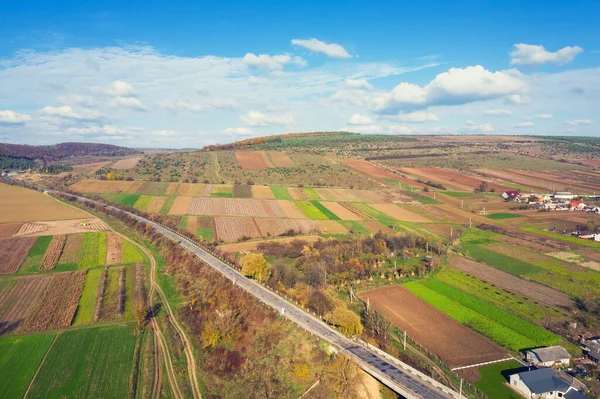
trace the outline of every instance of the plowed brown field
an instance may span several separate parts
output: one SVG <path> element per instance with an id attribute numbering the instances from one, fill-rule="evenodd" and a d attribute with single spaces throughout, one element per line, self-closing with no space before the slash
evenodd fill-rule
<path id="1" fill-rule="evenodd" d="M 483 180 L 472 176 L 466 175 L 456 170 L 439 168 L 404 168 L 408 173 L 418 176 L 422 179 L 438 182 L 449 188 L 455 187 L 456 188 L 463 191 L 471 191 L 480 186 Z M 507 190 L 512 190 L 508 187 L 504 186 L 495 183 L 489 179 L 485 179 L 488 183 L 488 190 L 493 188 L 497 192 L 501 193 Z"/>
<path id="2" fill-rule="evenodd" d="M 422 189 L 426 186 L 411 179 L 406 178 L 395 174 L 385 169 L 375 166 L 368 162 L 363 160 L 351 159 L 344 159 L 340 161 L 348 166 L 349 166 L 366 175 L 379 179 L 392 179 L 407 185 L 421 189 Z"/>
<path id="3" fill-rule="evenodd" d="M 167 199 L 167 197 L 155 196 L 157 197 L 153 197 L 145 211 L 148 213 L 159 213 L 160 211 L 164 205 Z"/>
<path id="4" fill-rule="evenodd" d="M 188 216 L 187 224 L 186 227 L 186 231 L 187 231 L 195 235 L 197 231 L 199 226 L 198 225 L 198 216 Z"/>
<path id="5" fill-rule="evenodd" d="M 462 271 L 485 282 L 492 284 L 508 291 L 516 293 L 532 299 L 535 301 L 548 305 L 555 305 L 567 307 L 572 307 L 574 303 L 569 296 L 554 289 L 521 279 L 515 276 L 482 263 L 476 262 L 466 258 L 456 256 L 451 258 L 450 263 L 451 267 Z"/>
<path id="6" fill-rule="evenodd" d="M 83 180 L 70 186 L 71 190 L 79 192 L 106 193 L 134 193 L 142 186 L 143 182 L 127 181 L 112 181 L 90 180 Z"/>
<path id="7" fill-rule="evenodd" d="M 202 197 L 210 197 L 212 193 L 214 186 L 211 184 L 206 184 L 201 194 Z"/>
<path id="8" fill-rule="evenodd" d="M 201 195 L 206 185 L 202 184 L 186 183 L 181 183 L 179 187 L 178 195 L 181 196 L 187 196 L 192 197 Z"/>
<path id="9" fill-rule="evenodd" d="M 170 183 L 165 192 L 165 195 L 175 195 L 179 186 L 179 183 Z"/>
<path id="10" fill-rule="evenodd" d="M 0 224 L 0 238 L 6 238 L 11 237 L 17 233 L 23 224 L 19 223 L 13 223 L 11 224 Z"/>
<path id="11" fill-rule="evenodd" d="M 29 332 L 69 327 L 71 323 L 76 310 L 84 283 L 86 274 L 86 270 L 80 270 L 75 272 L 59 273 L 53 274 L 43 293 L 39 298 L 29 313 L 23 325 L 23 330 Z"/>
<path id="12" fill-rule="evenodd" d="M 359 223 L 372 233 L 376 233 L 380 231 L 385 233 L 392 234 L 396 232 L 394 230 L 375 220 L 368 220 L 366 221 L 360 221 Z"/>
<path id="13" fill-rule="evenodd" d="M 169 209 L 169 214 L 174 215 L 172 214 L 178 215 L 187 214 L 193 199 L 192 197 L 176 197 L 170 210 Z"/>
<path id="14" fill-rule="evenodd" d="M 402 221 L 413 222 L 431 222 L 430 220 L 395 204 L 370 204 L 370 206 L 379 211 L 398 220 Z"/>
<path id="15" fill-rule="evenodd" d="M 107 232 L 106 234 L 107 244 L 106 265 L 116 265 L 122 263 L 122 253 L 121 238 L 116 234 L 112 232 Z"/>
<path id="16" fill-rule="evenodd" d="M 133 169 L 142 158 L 140 157 L 136 157 L 134 158 L 129 158 L 116 161 L 113 167 L 116 169 L 122 169 L 120 170 L 127 169 Z"/>
<path id="17" fill-rule="evenodd" d="M 40 264 L 39 269 L 42 270 L 53 270 L 61 255 L 64 246 L 66 241 L 67 236 L 63 235 L 58 235 L 53 237 L 48 247 Z"/>
<path id="18" fill-rule="evenodd" d="M 252 197 L 258 199 L 273 199 L 275 198 L 274 194 L 269 186 L 260 186 L 254 185 L 256 186 L 252 186 Z"/>
<path id="19" fill-rule="evenodd" d="M 345 207 L 341 203 L 335 202 L 321 202 L 322 205 L 332 212 L 342 220 L 362 220 L 362 217 L 353 212 Z"/>
<path id="20" fill-rule="evenodd" d="M 31 248 L 35 242 L 37 238 L 10 238 L 6 239 L 0 240 L 0 274 L 11 274 L 16 272 L 27 256 Z"/>
<path id="21" fill-rule="evenodd" d="M 305 200 L 306 198 L 301 188 L 288 187 L 288 191 L 291 196 L 293 200 Z"/>
<path id="22" fill-rule="evenodd" d="M 388 202 L 386 197 L 375 191 L 363 190 L 335 189 L 328 189 L 320 188 L 314 190 L 326 201 L 336 201 L 359 202 Z"/>
<path id="23" fill-rule="evenodd" d="M 27 314 L 46 286 L 49 275 L 41 275 L 17 277 L 9 280 L 0 281 L 0 335 L 16 331 L 21 327 Z"/>
<path id="24" fill-rule="evenodd" d="M 323 229 L 323 232 L 330 234 L 348 234 L 348 230 L 343 226 L 341 224 L 334 220 L 319 220 L 315 222 L 317 222 L 319 226 Z"/>
<path id="25" fill-rule="evenodd" d="M 306 217 L 302 211 L 291 201 L 285 200 L 277 200 L 277 203 L 282 210 L 283 210 L 285 214 L 288 218 L 297 219 L 303 219 Z"/>
<path id="26" fill-rule="evenodd" d="M 273 200 L 239 199 L 221 198 L 193 198 L 189 206 L 189 214 L 204 215 L 242 216 L 261 217 L 286 217 L 286 215 L 279 205 L 277 201 Z"/>
<path id="27" fill-rule="evenodd" d="M 275 165 L 275 166 L 280 167 L 293 167 L 294 165 L 293 161 L 291 159 L 286 153 L 279 151 L 270 151 L 269 155 L 270 155 L 271 159 Z"/>
<path id="28" fill-rule="evenodd" d="M 268 168 L 272 166 L 266 155 L 264 151 L 235 151 L 236 158 L 242 169 L 247 170 L 260 169 L 264 169 Z"/>
<path id="29" fill-rule="evenodd" d="M 409 337 L 433 354 L 438 356 L 451 367 L 461 367 L 501 359 L 508 357 L 506 352 L 490 341 L 431 306 L 402 287 L 396 285 L 359 293 L 359 297 L 364 300 L 368 298 L 371 306 L 380 311 L 397 327 L 402 331 L 406 331 Z"/>
<path id="30" fill-rule="evenodd" d="M 319 233 L 323 230 L 316 221 L 308 220 L 296 220 L 274 219 L 256 219 L 256 223 L 257 223 L 263 236 L 279 236 L 292 230 L 298 234 Z"/>
<path id="31" fill-rule="evenodd" d="M 252 218 L 241 218 L 219 217 L 214 217 L 215 230 L 215 234 L 219 242 L 234 242 L 238 241 L 243 237 L 254 238 L 258 238 L 262 236 L 257 224 Z"/>

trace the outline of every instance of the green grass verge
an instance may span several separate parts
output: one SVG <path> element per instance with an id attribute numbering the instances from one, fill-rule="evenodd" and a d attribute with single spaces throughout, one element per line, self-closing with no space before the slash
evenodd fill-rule
<path id="1" fill-rule="evenodd" d="M 84 287 L 82 292 L 74 319 L 73 326 L 78 326 L 87 325 L 92 324 L 97 300 L 97 294 L 100 280 L 104 269 L 100 268 L 96 268 L 87 271 Z"/>
<path id="2" fill-rule="evenodd" d="M 186 229 L 188 221 L 188 216 L 182 216 L 178 224 L 178 228 L 184 230 Z"/>
<path id="3" fill-rule="evenodd" d="M 109 398 L 123 398 L 131 396 L 129 380 L 133 369 L 133 353 L 136 342 L 136 338 L 131 327 L 112 326 L 108 327 L 84 329 L 64 332 L 57 339 L 39 372 L 28 395 L 29 399 L 42 398 L 65 398 L 86 397 Z"/>
<path id="4" fill-rule="evenodd" d="M 495 214 L 490 214 L 486 216 L 489 218 L 495 220 L 508 219 L 515 218 L 519 218 L 522 216 L 520 215 L 519 215 L 511 213 L 493 213 Z"/>
<path id="5" fill-rule="evenodd" d="M 310 203 L 314 206 L 323 214 L 330 220 L 340 220 L 340 218 L 324 206 L 318 201 L 314 200 L 311 200 Z"/>
<path id="6" fill-rule="evenodd" d="M 402 227 L 397 220 L 371 207 L 366 204 L 362 203 L 353 202 L 352 205 L 366 213 L 380 222 L 386 226 L 390 227 L 402 228 Z"/>
<path id="7" fill-rule="evenodd" d="M 103 232 L 85 233 L 81 247 L 78 264 L 80 269 L 88 269 L 104 265 L 106 260 L 106 252 L 107 248 L 106 239 L 106 234 Z"/>
<path id="8" fill-rule="evenodd" d="M 321 196 L 318 194 L 314 188 L 303 188 L 303 192 L 307 199 L 310 200 L 322 200 Z"/>
<path id="9" fill-rule="evenodd" d="M 405 287 L 414 294 L 442 312 L 461 323 L 470 327 L 474 330 L 487 336 L 501 345 L 512 350 L 519 351 L 525 348 L 530 348 L 536 346 L 535 341 L 519 334 L 513 330 L 459 303 L 458 303 L 416 281 L 404 283 Z"/>
<path id="10" fill-rule="evenodd" d="M 600 249 L 600 243 L 586 240 L 570 236 L 567 236 L 555 233 L 550 232 L 536 228 L 530 227 L 522 227 L 521 230 L 533 233 L 540 235 L 557 239 L 567 242 L 589 247 L 597 248 Z"/>
<path id="11" fill-rule="evenodd" d="M 409 194 L 409 196 L 422 204 L 429 205 L 437 205 L 442 204 L 444 203 L 436 199 L 428 197 L 418 194 Z"/>
<path id="12" fill-rule="evenodd" d="M 22 398 L 41 361 L 47 352 L 54 338 L 54 334 L 38 334 L 29 336 L 11 337 L 0 338 L 0 387 L 2 387 L 1 397 L 7 399 L 13 399 Z"/>
<path id="13" fill-rule="evenodd" d="M 467 197 L 471 197 L 475 194 L 473 192 L 455 191 L 445 191 L 444 190 L 443 195 L 445 195 L 456 198 Z"/>
<path id="14" fill-rule="evenodd" d="M 168 214 L 173 204 L 176 197 L 176 196 L 172 195 L 174 196 L 168 196 L 166 201 L 165 203 L 159 212 L 159 214 L 164 215 Z"/>
<path id="15" fill-rule="evenodd" d="M 545 272 L 542 268 L 536 266 L 526 262 L 504 255 L 495 252 L 478 246 L 463 245 L 463 249 L 468 256 L 476 260 L 480 261 L 496 268 L 518 276 L 525 275 L 531 275 Z"/>
<path id="16" fill-rule="evenodd" d="M 316 207 L 309 201 L 303 200 L 305 201 L 296 201 L 295 203 L 308 218 L 316 220 L 328 220 L 328 217 L 324 214 Z"/>
<path id="17" fill-rule="evenodd" d="M 34 273 L 39 271 L 39 267 L 46 251 L 53 237 L 51 236 L 41 236 L 36 239 L 34 244 L 31 248 L 26 258 L 21 265 L 19 269 L 18 274 Z"/>
<path id="18" fill-rule="evenodd" d="M 122 240 L 121 244 L 122 246 L 122 257 L 121 264 L 131 264 L 145 262 L 146 258 L 144 254 L 135 246 L 128 241 Z"/>
<path id="19" fill-rule="evenodd" d="M 505 362 L 497 363 L 481 367 L 478 369 L 481 375 L 481 379 L 477 382 L 474 385 L 491 399 L 520 399 L 521 396 L 504 384 L 509 381 L 508 378 L 509 375 L 517 372 L 526 371 L 521 364 L 513 360 Z"/>
<path id="20" fill-rule="evenodd" d="M 154 196 L 146 195 L 141 195 L 133 205 L 134 208 L 141 211 L 145 211 L 148 206 L 152 200 Z"/>
<path id="21" fill-rule="evenodd" d="M 214 198 L 234 198 L 234 194 L 232 193 L 223 193 L 213 192 L 212 194 L 211 192 L 211 197 Z"/>
<path id="22" fill-rule="evenodd" d="M 127 320 L 134 320 L 135 284 L 136 266 L 130 266 L 126 267 L 126 271 L 125 290 L 126 288 L 125 297 L 125 304 L 124 309 L 123 318 Z"/>
<path id="23" fill-rule="evenodd" d="M 346 221 L 340 220 L 339 223 L 343 225 L 346 229 L 355 233 L 364 234 L 370 234 L 370 231 L 363 226 L 357 221 L 352 221 L 348 220 Z"/>
<path id="24" fill-rule="evenodd" d="M 271 190 L 273 193 L 276 199 L 281 200 L 293 200 L 293 199 L 289 192 L 287 187 L 279 186 L 271 186 Z"/>

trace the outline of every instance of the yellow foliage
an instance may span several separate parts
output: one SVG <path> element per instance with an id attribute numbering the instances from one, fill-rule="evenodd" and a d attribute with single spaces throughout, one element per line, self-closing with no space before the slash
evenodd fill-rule
<path id="1" fill-rule="evenodd" d="M 113 173 L 107 173 L 106 177 L 108 181 L 109 180 L 116 180 L 116 175 Z"/>
<path id="2" fill-rule="evenodd" d="M 342 306 L 337 306 L 334 310 L 324 316 L 325 320 L 331 324 L 338 327 L 342 333 L 348 336 L 352 336 L 361 334 L 363 330 L 363 327 L 361 323 L 360 318 L 357 314 L 346 308 Z"/>
<path id="3" fill-rule="evenodd" d="M 262 281 L 266 280 L 269 278 L 271 270 L 271 265 L 267 262 L 262 254 L 251 253 L 244 256 L 240 261 L 242 268 L 242 274 L 249 277 Z"/>
<path id="4" fill-rule="evenodd" d="M 213 347 L 219 343 L 222 337 L 220 332 L 218 328 L 212 323 L 208 323 L 205 327 L 201 335 L 202 340 L 204 349 Z"/>
<path id="5" fill-rule="evenodd" d="M 294 366 L 294 371 L 295 375 L 303 381 L 307 380 L 309 376 L 309 366 L 305 363 L 299 363 Z"/>

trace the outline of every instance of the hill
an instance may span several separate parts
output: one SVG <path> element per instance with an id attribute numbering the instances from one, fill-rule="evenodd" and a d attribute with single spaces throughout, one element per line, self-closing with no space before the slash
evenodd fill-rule
<path id="1" fill-rule="evenodd" d="M 0 143 L 0 157 L 19 159 L 53 161 L 64 160 L 70 158 L 93 156 L 112 157 L 132 155 L 141 153 L 134 149 L 112 145 L 95 143 L 88 143 L 68 142 L 52 145 L 40 146 Z"/>

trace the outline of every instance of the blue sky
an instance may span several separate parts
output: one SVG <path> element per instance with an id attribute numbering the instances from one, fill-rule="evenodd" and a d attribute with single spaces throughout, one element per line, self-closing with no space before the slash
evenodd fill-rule
<path id="1" fill-rule="evenodd" d="M 133 146 L 156 147 L 195 147 L 261 135 L 290 132 L 336 130 L 391 134 L 527 134 L 598 135 L 596 113 L 600 106 L 600 51 L 599 2 L 505 1 L 421 2 L 273 2 L 152 2 L 14 2 L 3 4 L 0 24 L 0 141 L 40 144 L 68 141 L 98 141 Z"/>

